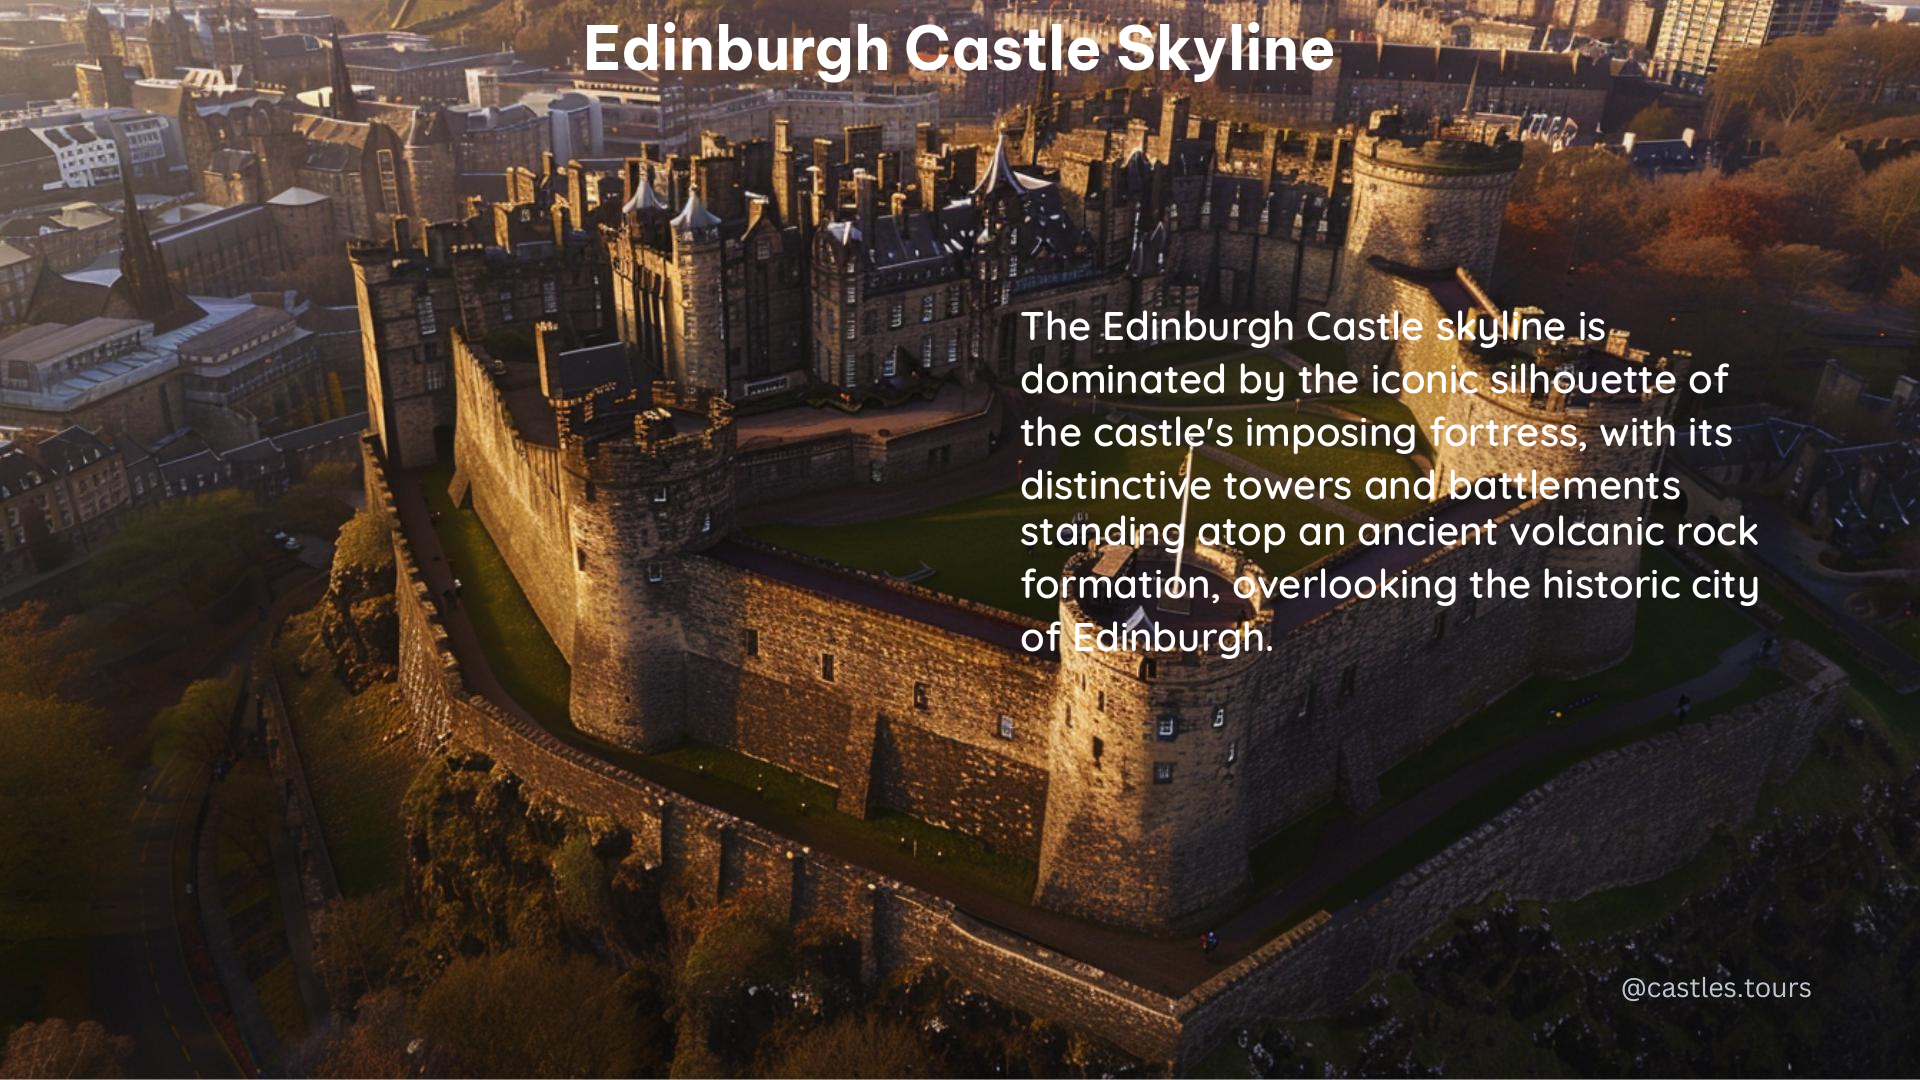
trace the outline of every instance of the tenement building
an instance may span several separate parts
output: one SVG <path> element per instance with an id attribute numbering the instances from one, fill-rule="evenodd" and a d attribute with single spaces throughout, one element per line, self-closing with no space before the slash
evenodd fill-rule
<path id="1" fill-rule="evenodd" d="M 451 453 L 454 499 L 471 502 L 571 670 L 571 722 L 598 737 L 646 753 L 693 741 L 732 748 L 833 786 L 841 812 L 902 811 L 1037 863 L 1036 904 L 1124 927 L 1171 933 L 1220 917 L 1249 896 L 1253 845 L 1326 803 L 1371 804 L 1382 773 L 1529 677 L 1586 675 L 1625 658 L 1633 642 L 1632 600 L 1572 606 L 1509 598 L 1439 609 L 1426 600 L 1064 601 L 1061 622 L 1127 632 L 1113 650 L 1032 651 L 1021 643 L 1028 619 L 814 562 L 737 536 L 741 508 L 780 490 L 755 484 L 759 423 L 780 400 L 837 405 L 854 425 L 917 395 L 1012 379 L 1035 364 L 1101 363 L 1090 348 L 1026 340 L 1023 311 L 1307 310 L 1387 303 L 1426 317 L 1503 311 L 1483 288 L 1519 150 L 1501 134 L 1473 142 L 1378 114 L 1365 130 L 1314 135 L 1193 116 L 1185 99 L 1119 92 L 1068 102 L 1045 94 L 986 146 L 954 146 L 923 128 L 911 164 L 857 127 L 802 148 L 782 129 L 768 142 L 704 138 L 698 154 L 630 160 L 591 214 L 563 193 L 487 213 L 475 202 L 466 223 L 357 249 L 373 427 L 370 474 L 410 473 Z M 1330 554 L 1318 567 L 1334 577 L 1376 574 L 1633 570 L 1637 548 L 1420 545 Z M 1519 343 L 1500 355 L 1432 342 L 1361 357 L 1363 363 L 1427 370 L 1531 361 L 1559 369 L 1664 366 L 1617 335 L 1604 342 Z M 1664 400 L 1632 395 L 1412 401 L 1416 415 L 1548 417 L 1582 428 L 1660 414 Z M 1439 449 L 1435 465 L 1471 475 L 1655 473 L 1657 448 L 1603 452 Z M 1445 501 L 1416 512 L 1442 526 L 1525 524 L 1567 512 L 1556 502 L 1507 497 Z M 1151 550 L 1109 545 L 1070 555 L 1067 571 L 1092 578 L 1166 574 L 1168 558 Z M 1185 571 L 1221 583 L 1267 575 L 1235 550 L 1190 546 Z M 1165 642 L 1256 633 L 1272 649 L 1206 653 Z M 514 220 L 552 230 L 540 246 L 510 244 Z M 1643 499 L 1576 510 L 1631 518 Z"/>

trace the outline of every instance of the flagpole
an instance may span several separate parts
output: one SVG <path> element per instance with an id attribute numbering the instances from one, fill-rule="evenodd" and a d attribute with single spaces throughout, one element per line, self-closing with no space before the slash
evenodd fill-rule
<path id="1" fill-rule="evenodd" d="M 1194 450 L 1190 447 L 1180 469 L 1180 475 L 1183 481 L 1179 525 L 1179 542 L 1173 574 L 1175 580 L 1181 579 L 1184 563 L 1184 556 L 1187 546 L 1187 530 Z M 1176 614 L 1187 614 L 1191 611 L 1190 598 L 1184 592 L 1176 597 L 1167 596 L 1164 582 L 1158 606 L 1160 610 Z"/>

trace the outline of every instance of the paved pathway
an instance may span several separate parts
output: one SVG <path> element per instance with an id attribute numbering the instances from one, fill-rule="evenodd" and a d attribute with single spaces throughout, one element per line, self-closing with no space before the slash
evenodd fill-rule
<path id="1" fill-rule="evenodd" d="M 1154 937 L 1098 925 L 1034 907 L 961 882 L 902 852 L 863 845 L 814 818 L 783 816 L 743 788 L 656 765 L 644 757 L 605 748 L 594 751 L 617 766 L 838 857 L 860 863 L 948 899 L 974 917 L 1018 933 L 1052 950 L 1098 965 L 1145 988 L 1170 995 L 1181 995 L 1285 928 L 1277 922 L 1501 776 L 1578 747 L 1591 745 L 1661 715 L 1684 691 L 1699 705 L 1741 682 L 1758 641 L 1758 635 L 1724 654 L 1711 672 L 1641 700 L 1595 714 L 1496 751 L 1381 814 L 1328 837 L 1311 876 L 1257 902 L 1223 926 L 1221 949 L 1211 958 L 1202 955 L 1195 941 Z M 400 521 L 432 593 L 440 596 L 452 581 L 421 491 L 419 473 L 396 476 L 392 485 Z M 539 723 L 502 688 L 460 602 L 456 601 L 444 617 L 449 641 L 470 689 L 530 723 Z M 576 733 L 560 732 L 562 739 L 581 745 Z"/>

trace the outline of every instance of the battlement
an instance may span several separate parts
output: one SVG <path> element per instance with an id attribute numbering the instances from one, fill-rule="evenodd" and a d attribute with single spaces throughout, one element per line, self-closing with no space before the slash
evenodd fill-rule
<path id="1" fill-rule="evenodd" d="M 1502 131 L 1485 140 L 1460 137 L 1458 133 L 1443 133 L 1436 127 L 1423 132 L 1410 127 L 1396 110 L 1373 113 L 1367 131 L 1356 139 L 1356 161 L 1368 161 L 1426 173 L 1458 175 L 1511 173 L 1519 167 L 1523 152 L 1521 144 Z"/>

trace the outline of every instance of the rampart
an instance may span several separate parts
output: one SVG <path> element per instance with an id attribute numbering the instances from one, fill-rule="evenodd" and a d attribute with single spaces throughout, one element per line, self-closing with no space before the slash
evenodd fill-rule
<path id="1" fill-rule="evenodd" d="M 1013 1006 L 1090 1032 L 1148 1060 L 1188 1067 L 1243 1024 L 1318 1013 L 1335 1007 L 1458 908 L 1496 891 L 1527 899 L 1565 899 L 1651 879 L 1685 864 L 1715 831 L 1749 817 L 1765 784 L 1788 777 L 1807 753 L 1814 732 L 1840 709 L 1845 676 L 1816 654 L 1795 645 L 1785 663 L 1794 685 L 1732 711 L 1592 759 L 1569 769 L 1386 889 L 1336 912 L 1317 914 L 1179 998 L 1155 993 L 967 914 L 952 902 L 727 814 L 574 748 L 532 722 L 471 692 L 448 643 L 438 607 L 403 534 L 395 530 L 401 683 L 424 750 L 450 742 L 484 752 L 538 793 L 579 811 L 620 820 L 669 885 L 716 898 L 750 890 L 774 897 L 794 920 L 826 913 L 844 921 L 862 944 L 863 971 L 873 976 L 923 963 L 938 963 Z M 365 444 L 369 504 L 393 508 L 382 461 L 371 439 Z"/>

